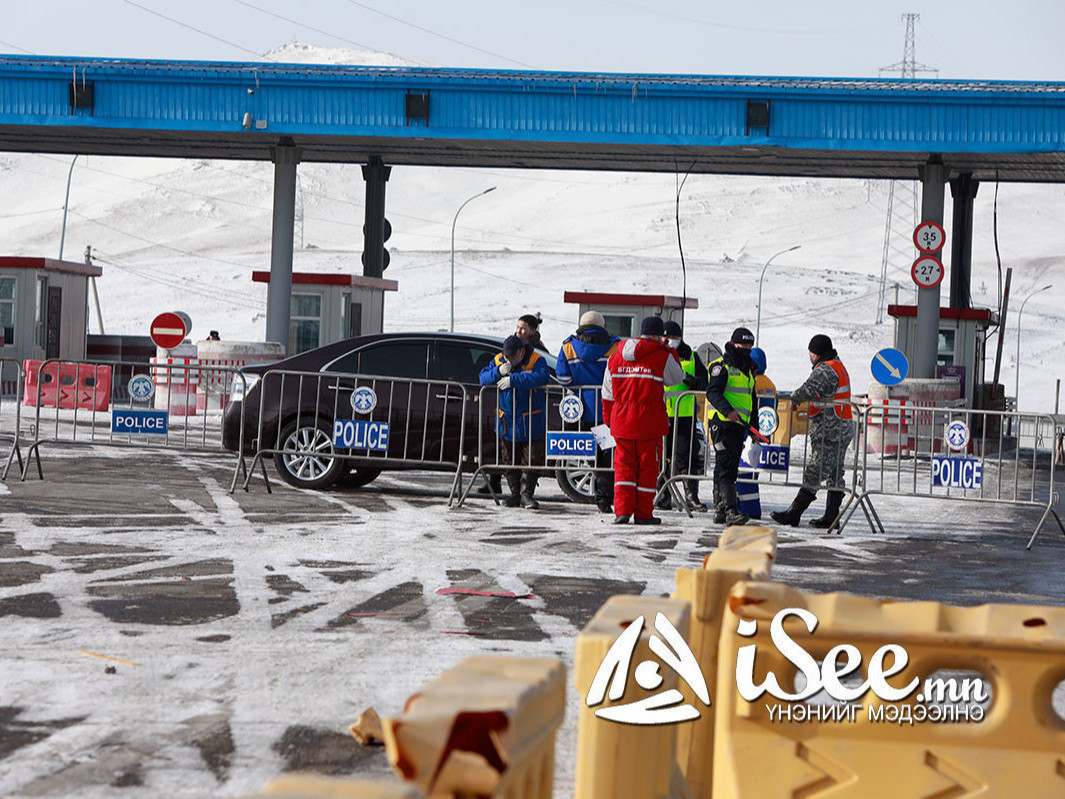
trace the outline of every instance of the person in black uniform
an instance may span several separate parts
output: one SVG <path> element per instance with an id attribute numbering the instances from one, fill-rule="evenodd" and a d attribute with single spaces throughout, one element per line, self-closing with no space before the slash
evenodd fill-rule
<path id="1" fill-rule="evenodd" d="M 669 460 L 676 453 L 676 463 L 670 463 L 669 473 L 702 474 L 702 464 L 699 457 L 699 443 L 696 437 L 696 396 L 683 396 L 684 392 L 705 391 L 708 385 L 708 375 L 706 367 L 699 356 L 682 338 L 682 329 L 677 322 L 670 320 L 664 326 L 667 343 L 673 350 L 685 373 L 684 382 L 665 388 L 667 409 L 670 425 L 664 456 Z M 693 479 L 683 481 L 686 504 L 691 512 L 706 512 L 709 508 L 699 500 L 698 491 L 699 481 Z M 660 498 L 657 505 L 661 509 L 669 509 L 673 504 L 668 492 Z"/>
<path id="2" fill-rule="evenodd" d="M 747 328 L 739 327 L 733 333 L 722 356 L 709 364 L 709 376 L 706 394 L 710 407 L 709 418 L 710 434 L 715 450 L 714 483 L 715 523 L 733 525 L 745 524 L 750 518 L 740 511 L 736 484 L 742 449 L 750 427 L 752 415 L 757 404 L 755 388 L 756 365 L 749 354 L 754 343 L 754 336 Z"/>

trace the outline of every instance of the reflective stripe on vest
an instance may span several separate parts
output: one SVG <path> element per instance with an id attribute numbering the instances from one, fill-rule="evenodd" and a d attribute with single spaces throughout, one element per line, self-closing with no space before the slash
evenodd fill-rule
<path id="1" fill-rule="evenodd" d="M 723 393 L 724 398 L 734 410 L 738 411 L 744 424 L 749 424 L 752 411 L 752 390 L 755 384 L 755 376 L 747 375 L 734 366 L 724 364 L 723 358 L 718 358 L 710 364 L 710 369 L 715 364 L 721 363 L 727 368 L 728 374 L 726 389 Z M 725 420 L 725 416 L 711 406 L 710 418 L 715 418 Z"/>
<path id="2" fill-rule="evenodd" d="M 835 360 L 823 362 L 831 367 L 837 376 L 838 384 L 833 401 L 849 403 L 851 395 L 849 376 L 842 362 Z M 850 404 L 837 404 L 832 407 L 839 418 L 846 420 L 852 419 L 852 410 Z M 815 417 L 823 408 L 810 408 L 809 417 Z"/>
<path id="3" fill-rule="evenodd" d="M 665 393 L 667 413 L 670 418 L 679 417 L 689 417 L 694 416 L 695 396 L 680 397 L 684 392 L 691 391 L 683 382 L 666 388 Z M 694 376 L 695 372 L 695 362 L 694 357 L 688 360 L 684 360 L 679 363 L 686 374 Z M 679 409 L 674 412 L 679 399 Z"/>

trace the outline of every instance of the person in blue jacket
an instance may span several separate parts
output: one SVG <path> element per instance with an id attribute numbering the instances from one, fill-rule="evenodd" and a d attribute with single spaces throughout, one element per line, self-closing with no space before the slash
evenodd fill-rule
<path id="1" fill-rule="evenodd" d="M 586 429 L 603 422 L 600 392 L 609 357 L 613 354 L 620 339 L 607 333 L 603 316 L 597 311 L 589 311 L 581 316 L 579 326 L 574 334 L 566 338 L 562 343 L 556 366 L 556 380 L 562 386 L 593 386 L 580 392 L 583 408 L 582 427 Z M 603 471 L 595 471 L 595 500 L 600 513 L 612 513 L 614 475 L 612 470 L 606 471 L 611 465 L 611 452 L 596 447 L 595 466 Z"/>
<path id="2" fill-rule="evenodd" d="M 481 386 L 497 386 L 496 413 L 496 426 L 500 455 L 498 462 L 516 466 L 525 463 L 534 466 L 546 465 L 545 450 L 547 401 L 546 391 L 540 389 L 550 381 L 550 370 L 544 357 L 515 334 L 504 340 L 502 352 L 496 355 L 492 363 L 484 368 L 479 376 Z M 534 495 L 538 480 L 538 472 L 527 470 L 523 477 L 521 469 L 511 468 L 504 472 L 511 493 L 502 503 L 507 507 L 522 507 L 534 509 L 539 507 Z"/>

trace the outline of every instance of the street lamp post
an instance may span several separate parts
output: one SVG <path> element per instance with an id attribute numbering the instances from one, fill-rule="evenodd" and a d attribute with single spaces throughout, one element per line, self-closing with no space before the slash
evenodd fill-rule
<path id="1" fill-rule="evenodd" d="M 779 252 L 770 257 L 762 269 L 759 281 L 758 299 L 757 308 L 757 319 L 755 336 L 756 346 L 759 340 L 760 329 L 761 307 L 762 292 L 764 276 L 767 269 L 771 262 L 780 255 L 799 249 L 802 245 L 796 245 Z"/>
<path id="2" fill-rule="evenodd" d="M 69 197 L 73 169 L 79 154 L 75 154 L 72 159 L 68 173 L 68 178 L 66 187 L 66 191 L 63 209 L 63 215 L 61 231 L 61 237 L 58 260 L 62 261 L 65 241 L 65 235 Z"/>
<path id="3" fill-rule="evenodd" d="M 495 185 L 469 198 L 460 206 L 456 212 L 453 222 L 451 234 L 451 252 L 450 263 L 451 267 L 450 286 L 450 322 L 449 331 L 454 333 L 454 297 L 455 275 L 455 228 L 458 216 L 462 209 L 471 201 L 490 192 L 496 190 Z"/>
<path id="4" fill-rule="evenodd" d="M 1033 292 L 1026 297 L 1022 303 L 1018 312 L 1017 329 L 1016 364 L 1015 365 L 1015 411 L 1019 410 L 1019 384 L 1020 362 L 1021 315 L 1023 314 L 1024 307 L 1028 300 L 1037 294 L 1052 288 L 1052 283 Z"/>

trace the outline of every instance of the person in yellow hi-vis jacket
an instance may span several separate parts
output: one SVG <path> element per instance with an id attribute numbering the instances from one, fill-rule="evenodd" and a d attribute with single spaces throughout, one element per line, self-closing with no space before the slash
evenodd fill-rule
<path id="1" fill-rule="evenodd" d="M 758 462 L 760 458 L 761 444 L 753 438 L 747 441 L 741 456 L 741 467 L 738 475 L 737 488 L 740 511 L 753 519 L 760 519 L 762 514 L 758 483 Z M 755 364 L 755 390 L 758 409 L 766 406 L 776 408 L 776 385 L 766 376 L 767 360 L 765 352 L 758 346 L 751 349 L 751 357 Z M 757 412 L 752 417 L 752 425 L 758 427 Z"/>
<path id="2" fill-rule="evenodd" d="M 715 449 L 714 483 L 715 523 L 732 525 L 745 524 L 750 518 L 740 511 L 736 484 L 742 449 L 749 430 L 756 405 L 755 384 L 755 366 L 750 353 L 755 337 L 747 328 L 739 327 L 733 332 L 722 357 L 709 364 L 709 377 L 706 395 L 711 408 L 709 416 L 710 434 Z"/>
<path id="3" fill-rule="evenodd" d="M 666 405 L 670 423 L 670 431 L 666 443 L 665 458 L 670 459 L 676 454 L 676 463 L 670 463 L 670 474 L 702 474 L 702 463 L 699 456 L 699 444 L 695 427 L 696 397 L 690 394 L 683 396 L 685 392 L 706 390 L 708 383 L 708 375 L 706 367 L 697 353 L 682 339 L 682 328 L 677 322 L 669 320 L 664 327 L 668 345 L 675 353 L 685 374 L 682 382 L 665 388 Z M 709 509 L 700 500 L 698 492 L 699 480 L 683 480 L 685 502 L 689 510 L 695 512 L 705 512 Z M 668 492 L 659 501 L 658 508 L 669 509 L 673 504 Z"/>

